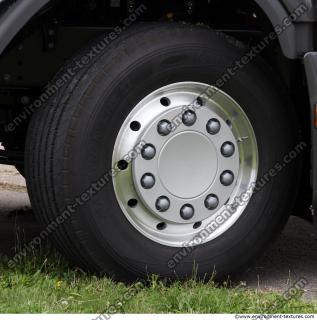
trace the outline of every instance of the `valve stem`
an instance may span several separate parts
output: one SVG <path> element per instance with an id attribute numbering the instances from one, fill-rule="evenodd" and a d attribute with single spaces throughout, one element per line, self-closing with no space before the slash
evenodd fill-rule
<path id="1" fill-rule="evenodd" d="M 134 0 L 128 0 L 127 3 L 128 13 L 130 14 L 134 12 L 136 8 L 136 1 Z"/>

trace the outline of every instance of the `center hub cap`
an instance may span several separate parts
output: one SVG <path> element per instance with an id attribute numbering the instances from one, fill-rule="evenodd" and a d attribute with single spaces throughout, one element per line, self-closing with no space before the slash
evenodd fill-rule
<path id="1" fill-rule="evenodd" d="M 158 163 L 158 175 L 167 191 L 176 197 L 186 199 L 196 198 L 205 192 L 210 186 L 214 180 L 217 172 L 218 164 L 218 159 L 216 150 L 212 142 L 203 134 L 191 131 L 187 131 L 178 134 L 169 139 L 163 147 L 159 156 Z"/>

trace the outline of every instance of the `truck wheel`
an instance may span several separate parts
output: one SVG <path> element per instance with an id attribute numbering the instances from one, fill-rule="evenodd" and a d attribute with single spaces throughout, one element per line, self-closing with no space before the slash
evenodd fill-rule
<path id="1" fill-rule="evenodd" d="M 114 42 L 88 66 L 82 69 L 62 91 L 33 117 L 27 139 L 27 182 L 34 210 L 43 223 L 53 229 L 50 233 L 61 250 L 75 263 L 86 270 L 123 278 L 147 277 L 150 273 L 173 279 L 187 278 L 194 273 L 199 277 L 209 275 L 225 276 L 239 269 L 263 251 L 285 224 L 296 196 L 299 167 L 297 159 L 286 165 L 280 164 L 283 158 L 297 143 L 297 127 L 290 102 L 269 67 L 258 58 L 235 71 L 227 69 L 241 59 L 245 51 L 224 36 L 205 28 L 174 24 L 145 24 L 131 29 Z M 256 193 L 251 194 L 257 180 Z M 83 57 L 79 53 L 77 62 Z"/>

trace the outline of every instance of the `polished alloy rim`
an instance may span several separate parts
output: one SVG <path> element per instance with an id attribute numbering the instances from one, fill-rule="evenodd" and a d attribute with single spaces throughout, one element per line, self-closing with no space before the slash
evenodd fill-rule
<path id="1" fill-rule="evenodd" d="M 113 178 L 114 188 L 119 205 L 130 223 L 146 237 L 160 244 L 176 247 L 201 244 L 209 241 L 224 233 L 238 220 L 250 201 L 250 197 L 246 197 L 241 201 L 241 196 L 251 189 L 257 178 L 258 164 L 258 151 L 255 135 L 250 122 L 241 107 L 225 93 L 206 84 L 193 82 L 181 82 L 166 86 L 150 94 L 135 106 L 123 124 L 116 140 L 113 155 L 113 166 L 121 169 Z M 234 204 L 236 209 L 228 214 L 228 208 Z M 217 93 L 209 96 L 203 93 L 212 91 Z"/>

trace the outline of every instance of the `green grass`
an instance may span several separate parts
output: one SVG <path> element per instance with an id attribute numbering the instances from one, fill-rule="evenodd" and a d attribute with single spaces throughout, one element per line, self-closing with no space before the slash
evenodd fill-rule
<path id="1" fill-rule="evenodd" d="M 241 285 L 233 288 L 228 288 L 227 284 L 217 285 L 213 282 L 203 283 L 192 280 L 185 282 L 176 282 L 169 285 L 165 285 L 155 277 L 149 280 L 146 285 L 141 287 L 141 284 L 128 285 L 121 283 L 117 283 L 107 278 L 99 278 L 87 275 L 78 270 L 70 269 L 64 260 L 53 250 L 48 254 L 39 253 L 27 258 L 14 269 L 10 269 L 3 258 L 0 263 L 0 313 L 113 313 L 117 312 L 122 313 L 272 313 L 313 313 L 317 311 L 317 305 L 309 304 L 303 301 L 299 295 L 287 302 L 278 293 L 263 293 L 248 289 Z"/>

